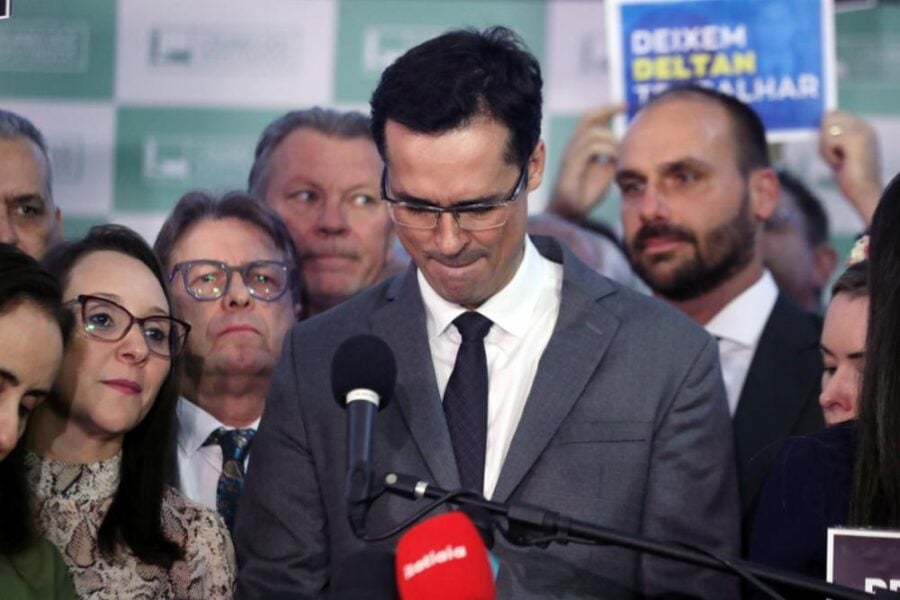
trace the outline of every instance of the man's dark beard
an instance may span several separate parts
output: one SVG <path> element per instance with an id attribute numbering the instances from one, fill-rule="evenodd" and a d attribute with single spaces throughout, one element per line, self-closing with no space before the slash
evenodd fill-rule
<path id="1" fill-rule="evenodd" d="M 718 227 L 708 234 L 707 253 L 716 257 L 715 263 L 707 263 L 701 253 L 696 235 L 691 231 L 665 223 L 651 223 L 641 227 L 629 248 L 629 258 L 633 269 L 657 295 L 673 301 L 684 301 L 693 299 L 712 291 L 744 268 L 753 258 L 755 238 L 754 220 L 750 212 L 749 197 L 745 196 L 739 213 L 733 220 Z M 692 244 L 695 249 L 694 259 L 683 262 L 665 282 L 655 279 L 650 269 L 637 259 L 648 238 L 662 235 Z"/>

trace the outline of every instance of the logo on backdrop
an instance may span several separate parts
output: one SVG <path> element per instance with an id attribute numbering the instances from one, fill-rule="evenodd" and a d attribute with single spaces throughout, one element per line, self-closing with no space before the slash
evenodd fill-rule
<path id="1" fill-rule="evenodd" d="M 148 67 L 178 72 L 189 70 L 205 73 L 220 73 L 230 77 L 253 75 L 258 76 L 261 71 L 270 74 L 296 73 L 303 69 L 303 36 L 293 29 L 272 27 L 265 29 L 247 25 L 240 27 L 219 27 L 192 25 L 156 25 L 148 31 Z"/>
<path id="2" fill-rule="evenodd" d="M 371 77 L 379 77 L 381 72 L 409 49 L 441 33 L 442 27 L 424 25 L 370 25 L 363 30 L 362 58 L 364 73 Z"/>
<path id="3" fill-rule="evenodd" d="M 11 14 L 11 0 L 0 0 L 0 19 L 6 19 L 10 18 Z"/>
<path id="4" fill-rule="evenodd" d="M 180 187 L 193 180 L 214 181 L 225 181 L 231 173 L 246 171 L 247 163 L 252 159 L 247 149 L 253 147 L 254 139 L 245 136 L 220 133 L 193 132 L 188 134 L 173 134 L 149 132 L 143 140 L 142 147 L 142 176 L 146 183 L 157 185 L 173 184 Z"/>

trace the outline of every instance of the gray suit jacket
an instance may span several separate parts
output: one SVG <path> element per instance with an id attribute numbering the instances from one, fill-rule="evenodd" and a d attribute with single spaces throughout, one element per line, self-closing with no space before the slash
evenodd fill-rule
<path id="1" fill-rule="evenodd" d="M 714 340 L 682 315 L 659 302 L 630 291 L 596 274 L 550 239 L 535 238 L 541 254 L 564 265 L 562 304 L 555 330 L 540 361 L 537 374 L 498 481 L 492 500 L 538 505 L 581 520 L 663 540 L 676 540 L 733 556 L 739 551 L 739 515 L 732 433 Z M 333 310 L 296 326 L 285 340 L 282 359 L 272 381 L 267 407 L 254 443 L 254 458 L 242 497 L 235 534 L 239 565 L 238 598 L 317 597 L 326 590 L 331 570 L 348 555 L 364 547 L 349 529 L 344 497 L 346 463 L 345 414 L 332 397 L 329 366 L 339 342 L 357 333 L 373 333 L 383 338 L 395 352 L 399 375 L 392 403 L 379 414 L 375 443 L 376 471 L 409 473 L 448 489 L 459 487 L 458 473 L 436 383 L 415 269 L 359 295 Z M 499 537 L 494 550 L 502 564 L 497 587 L 500 598 L 562 598 L 651 596 L 675 591 L 704 598 L 735 596 L 733 582 L 723 576 L 610 546 L 552 545 L 545 549 L 512 547 Z M 425 504 L 385 495 L 373 505 L 366 524 L 371 535 L 388 530 Z"/>

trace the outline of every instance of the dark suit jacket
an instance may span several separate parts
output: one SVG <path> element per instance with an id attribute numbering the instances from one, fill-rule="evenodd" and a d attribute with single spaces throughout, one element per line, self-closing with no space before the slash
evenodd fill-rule
<path id="1" fill-rule="evenodd" d="M 596 274 L 551 240 L 536 238 L 541 253 L 565 266 L 560 312 L 497 483 L 492 500 L 535 504 L 585 521 L 659 539 L 685 541 L 730 556 L 737 552 L 739 515 L 732 438 L 715 341 L 682 314 L 657 301 L 625 289 Z M 351 335 L 371 332 L 383 338 L 395 352 L 399 374 L 393 400 L 378 416 L 374 460 L 377 474 L 393 471 L 414 475 L 448 489 L 459 488 L 458 472 L 436 382 L 426 331 L 425 312 L 413 265 L 405 274 L 379 285 L 327 313 L 297 325 L 285 339 L 282 360 L 275 372 L 241 501 L 235 534 L 239 565 L 238 598 L 315 597 L 322 595 L 334 566 L 365 545 L 350 531 L 344 498 L 346 462 L 345 415 L 332 396 L 329 367 L 337 345 Z M 511 547 L 499 535 L 494 551 L 502 562 L 497 586 L 500 598 L 538 598 L 631 597 L 639 591 L 651 595 L 677 590 L 705 598 L 735 596 L 732 580 L 670 561 L 648 559 L 612 546 L 552 545 L 545 549 Z M 373 504 L 366 523 L 370 535 L 389 530 L 425 504 L 385 495 Z"/>
<path id="2" fill-rule="evenodd" d="M 747 376 L 733 421 L 734 425 L 742 514 L 744 522 L 745 542 L 748 541 L 755 506 L 762 486 L 782 443 L 787 437 L 807 434 L 823 429 L 824 425 L 822 411 L 818 402 L 823 366 L 819 348 L 822 325 L 821 318 L 797 307 L 780 294 L 766 324 Z"/>

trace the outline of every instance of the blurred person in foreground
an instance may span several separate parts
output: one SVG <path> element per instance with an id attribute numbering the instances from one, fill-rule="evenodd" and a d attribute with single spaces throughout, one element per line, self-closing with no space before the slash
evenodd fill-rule
<path id="1" fill-rule="evenodd" d="M 180 490 L 191 500 L 217 510 L 231 529 L 258 423 L 265 407 L 265 395 L 286 334 L 300 312 L 301 298 L 296 266 L 296 254 L 289 234 L 276 214 L 247 194 L 235 191 L 220 198 L 201 192 L 190 192 L 180 199 L 158 233 L 154 250 L 168 276 L 174 306 L 192 328 L 185 350 L 185 373 L 182 396 L 178 400 L 177 454 Z"/>
<path id="2" fill-rule="evenodd" d="M 872 219 L 868 261 L 869 309 L 857 419 L 843 422 L 813 436 L 795 438 L 785 445 L 767 481 L 752 542 L 751 559 L 818 577 L 825 578 L 827 528 L 842 525 L 858 527 L 900 528 L 900 465 L 896 459 L 900 451 L 900 371 L 896 367 L 900 358 L 900 258 L 900 178 L 895 178 L 886 189 Z"/>
<path id="3" fill-rule="evenodd" d="M 413 264 L 403 273 L 292 329 L 268 397 L 234 531 L 240 566 L 239 597 L 321 596 L 341 562 L 368 547 L 351 529 L 345 495 L 347 416 L 336 406 L 329 375 L 336 348 L 350 336 L 366 333 L 380 336 L 396 356 L 397 380 L 392 400 L 379 415 L 373 448 L 376 477 L 391 471 L 411 474 L 448 489 L 468 489 L 496 501 L 539 505 L 590 522 L 656 538 L 695 544 L 719 553 L 734 554 L 738 547 L 738 513 L 732 442 L 714 340 L 676 310 L 601 277 L 552 239 L 526 236 L 528 197 L 542 182 L 547 148 L 541 139 L 542 79 L 538 62 L 511 30 L 496 26 L 485 31 L 453 30 L 412 48 L 386 69 L 371 99 L 373 134 L 384 162 L 380 192 Z M 728 598 L 737 592 L 732 578 L 609 546 L 555 545 L 544 548 L 514 546 L 498 536 L 494 551 L 499 556 L 498 597 L 518 599 L 682 594 Z M 366 531 L 384 533 L 420 508 L 417 503 L 386 494 L 369 509 Z"/>
<path id="4" fill-rule="evenodd" d="M 763 260 L 781 291 L 796 305 L 816 314 L 822 310 L 823 292 L 831 279 L 838 261 L 837 253 L 829 238 L 829 218 L 821 202 L 802 181 L 787 171 L 777 170 L 780 187 L 778 207 L 765 222 L 762 237 Z"/>
<path id="5" fill-rule="evenodd" d="M 358 112 L 345 112 L 315 107 L 286 113 L 267 126 L 258 143 L 248 183 L 249 192 L 263 201 L 278 213 L 291 233 L 298 252 L 298 262 L 306 294 L 303 317 L 313 316 L 336 305 L 405 268 L 405 261 L 393 256 L 393 227 L 385 205 L 379 198 L 379 183 L 383 164 L 373 141 L 368 117 Z"/>
<path id="6" fill-rule="evenodd" d="M 14 245 L 33 257 L 40 258 L 49 246 L 61 239 L 62 225 L 61 211 L 53 201 L 51 167 L 47 145 L 41 132 L 27 119 L 15 113 L 0 109 L 0 204 L 0 242 Z"/>
<path id="7" fill-rule="evenodd" d="M 134 231 L 114 224 L 94 227 L 83 239 L 54 246 L 44 258 L 45 267 L 61 282 L 64 304 L 75 316 L 75 327 L 51 395 L 34 411 L 26 433 L 26 469 L 39 531 L 59 549 L 71 571 L 78 596 L 96 598 L 230 598 L 234 576 L 234 556 L 228 532 L 217 514 L 188 500 L 176 490 L 165 485 L 175 404 L 179 394 L 180 354 L 190 327 L 173 316 L 165 277 L 149 245 Z"/>
<path id="8" fill-rule="evenodd" d="M 778 208 L 766 222 L 762 240 L 765 265 L 770 269 L 779 288 L 797 305 L 813 312 L 820 312 L 822 305 L 822 293 L 832 276 L 838 260 L 836 252 L 830 241 L 829 219 L 820 199 L 794 174 L 784 171 L 778 171 L 781 188 Z M 829 168 L 840 191 L 860 217 L 864 227 L 868 227 L 882 189 L 880 159 L 877 136 L 873 127 L 863 118 L 845 111 L 833 110 L 823 117 L 819 127 L 818 141 L 820 155 Z"/>
<path id="9" fill-rule="evenodd" d="M 71 317 L 62 304 L 60 289 L 55 279 L 32 258 L 13 246 L 0 242 L 0 585 L 4 598 L 72 599 L 76 597 L 67 568 L 56 548 L 36 533 L 29 504 L 30 498 L 24 474 L 24 451 L 18 444 L 30 415 L 48 396 L 62 360 L 64 344 L 71 326 Z"/>

